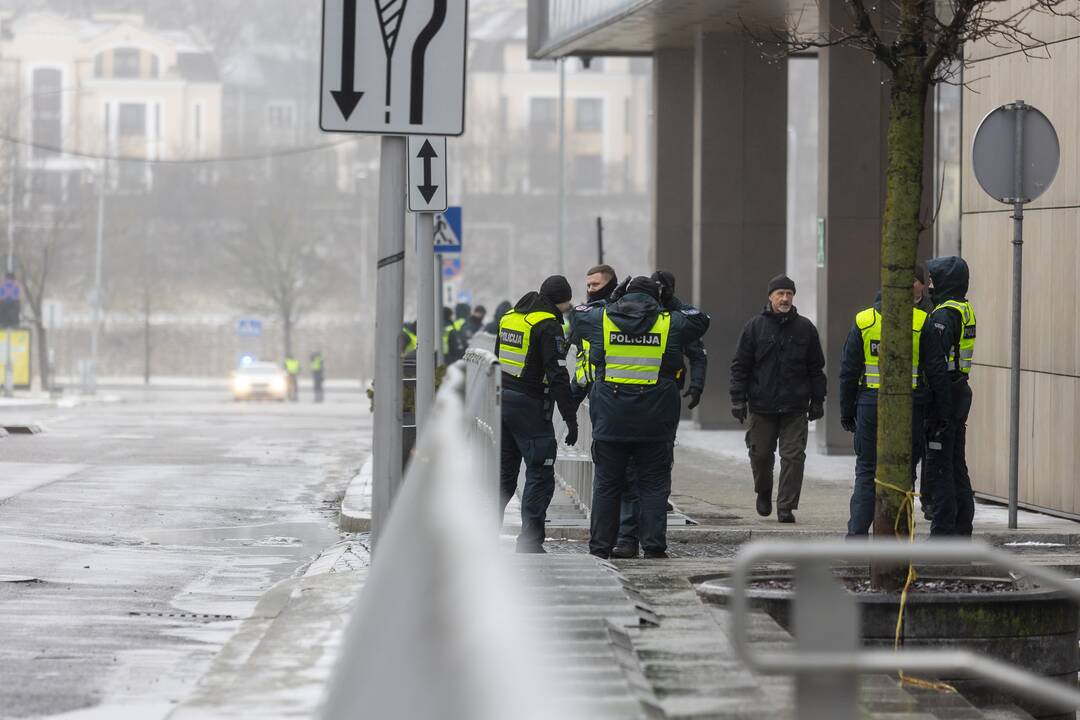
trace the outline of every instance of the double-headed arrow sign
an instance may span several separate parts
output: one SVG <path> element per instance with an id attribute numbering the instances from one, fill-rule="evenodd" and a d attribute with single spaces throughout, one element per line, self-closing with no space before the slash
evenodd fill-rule
<path id="1" fill-rule="evenodd" d="M 447 208 L 446 176 L 446 138 L 440 137 L 410 136 L 408 146 L 409 172 L 409 209 L 414 212 L 441 212 Z"/>

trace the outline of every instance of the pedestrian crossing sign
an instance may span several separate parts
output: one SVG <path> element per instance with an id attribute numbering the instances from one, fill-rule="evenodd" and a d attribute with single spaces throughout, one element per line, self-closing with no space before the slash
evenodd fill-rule
<path id="1" fill-rule="evenodd" d="M 434 222 L 435 252 L 441 254 L 461 253 L 463 235 L 462 230 L 462 208 L 458 206 L 451 206 L 444 213 L 436 214 Z"/>

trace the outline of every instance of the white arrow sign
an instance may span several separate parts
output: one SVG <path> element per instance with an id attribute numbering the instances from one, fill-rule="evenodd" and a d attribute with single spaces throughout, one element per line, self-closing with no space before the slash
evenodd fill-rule
<path id="1" fill-rule="evenodd" d="M 447 195 L 446 138 L 441 136 L 410 136 L 408 142 L 409 194 L 409 209 L 413 212 L 441 212 L 447 209 Z"/>
<path id="2" fill-rule="evenodd" d="M 324 131 L 409 135 L 460 135 L 464 132 L 465 64 L 467 37 L 467 0 L 324 0 L 322 74 L 320 101 L 320 126 Z"/>

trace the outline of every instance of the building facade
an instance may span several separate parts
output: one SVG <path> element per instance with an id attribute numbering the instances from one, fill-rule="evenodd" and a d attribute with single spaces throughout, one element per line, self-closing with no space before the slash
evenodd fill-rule
<path id="1" fill-rule="evenodd" d="M 806 147 L 789 136 L 801 113 L 817 114 L 816 319 L 826 353 L 831 392 L 825 420 L 816 431 L 818 446 L 829 452 L 851 452 L 851 438 L 838 426 L 837 359 L 855 312 L 871 303 L 878 286 L 888 100 L 884 71 L 860 50 L 832 46 L 817 51 L 817 95 L 815 107 L 789 107 L 789 71 L 796 58 L 778 62 L 768 58 L 739 30 L 749 10 L 745 2 L 675 0 L 530 0 L 529 54 L 536 59 L 578 55 L 652 55 L 654 62 L 653 247 L 658 263 L 694 277 L 693 299 L 715 316 L 708 346 L 721 368 L 743 322 L 762 305 L 767 278 L 786 267 L 807 267 L 807 243 L 785 227 L 785 216 L 796 217 L 783 177 L 801 177 L 793 151 Z M 1041 53 L 1022 52 L 985 41 L 969 48 L 965 84 L 937 86 L 931 104 L 925 204 L 936 220 L 920 242 L 920 256 L 963 254 L 972 270 L 970 298 L 977 310 L 979 336 L 972 381 L 975 398 L 968 434 L 969 464 L 976 493 L 998 499 L 1008 496 L 1011 237 L 1010 209 L 985 196 L 974 179 L 968 148 L 979 121 L 994 107 L 1020 98 L 1040 108 L 1056 124 L 1063 151 L 1059 174 L 1049 192 L 1028 208 L 1025 226 L 1020 474 L 1019 499 L 1024 506 L 1080 517 L 1080 489 L 1072 479 L 1080 457 L 1075 437 L 1080 417 L 1080 325 L 1073 319 L 1080 254 L 1075 241 L 1080 221 L 1080 177 L 1077 165 L 1077 38 L 1070 20 L 1036 13 L 1027 17 L 1024 31 L 1048 44 Z M 804 7 L 801 29 L 842 28 L 848 17 L 842 0 L 824 0 Z M 731 427 L 723 377 L 713 378 L 698 418 L 705 427 Z M 999 9 L 1005 15 L 1025 4 L 1014 0 Z"/>

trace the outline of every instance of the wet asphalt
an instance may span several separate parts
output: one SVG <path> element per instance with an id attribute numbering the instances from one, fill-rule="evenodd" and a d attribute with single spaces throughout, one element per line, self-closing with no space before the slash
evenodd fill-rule
<path id="1" fill-rule="evenodd" d="M 370 413 L 360 394 L 330 399 L 326 404 L 236 403 L 216 392 L 197 390 L 103 392 L 112 402 L 17 410 L 0 408 L 0 423 L 33 422 L 45 426 L 44 434 L 6 437 L 0 445 L 0 718 L 44 717 L 73 712 L 72 717 L 161 717 L 191 694 L 217 652 L 272 585 L 299 574 L 322 549 L 340 539 L 336 527 L 338 501 L 370 448 Z"/>

